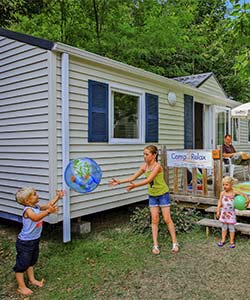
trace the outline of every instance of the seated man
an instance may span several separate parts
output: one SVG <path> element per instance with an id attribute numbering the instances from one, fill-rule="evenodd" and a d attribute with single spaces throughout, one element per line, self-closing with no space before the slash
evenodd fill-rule
<path id="1" fill-rule="evenodd" d="M 238 152 L 237 153 L 232 143 L 232 137 L 230 134 L 226 134 L 224 138 L 224 143 L 222 149 L 222 154 L 224 158 L 231 158 L 231 160 L 233 164 L 241 165 L 248 165 L 250 161 L 248 158 L 246 161 L 245 157 L 243 160 L 242 155 L 244 153 Z M 224 163 L 228 164 L 229 163 L 227 159 L 224 159 Z M 245 155 L 246 157 L 246 154 Z"/>
<path id="2" fill-rule="evenodd" d="M 228 158 L 232 158 L 236 155 L 236 151 L 233 145 L 232 144 L 232 139 L 231 135 L 228 134 L 224 136 L 224 143 L 222 147 L 222 153 L 223 157 Z M 227 163 L 228 163 L 228 160 L 224 159 L 224 162 Z"/>

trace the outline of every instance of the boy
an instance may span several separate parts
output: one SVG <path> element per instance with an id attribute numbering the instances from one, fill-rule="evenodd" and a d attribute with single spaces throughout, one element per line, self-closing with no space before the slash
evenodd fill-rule
<path id="1" fill-rule="evenodd" d="M 23 295 L 30 295 L 33 293 L 32 290 L 27 287 L 24 280 L 24 272 L 26 272 L 29 280 L 29 284 L 43 288 L 44 280 L 38 281 L 34 276 L 34 272 L 33 267 L 38 260 L 39 252 L 39 243 L 42 230 L 42 219 L 47 216 L 51 213 L 57 213 L 58 209 L 54 204 L 61 198 L 64 196 L 64 191 L 57 191 L 57 195 L 45 205 L 41 206 L 37 205 L 39 199 L 38 194 L 34 188 L 29 187 L 27 188 L 23 188 L 17 191 L 16 196 L 16 201 L 20 204 L 24 205 L 23 216 L 22 214 L 23 227 L 17 238 L 16 245 L 17 254 L 16 259 L 16 263 L 13 269 L 14 270 L 18 286 L 17 292 L 21 293 Z"/>

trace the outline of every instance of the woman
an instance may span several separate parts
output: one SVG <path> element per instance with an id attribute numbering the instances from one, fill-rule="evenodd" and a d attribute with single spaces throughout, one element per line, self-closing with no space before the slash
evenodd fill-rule
<path id="1" fill-rule="evenodd" d="M 176 236 L 175 227 L 171 217 L 170 210 L 170 203 L 169 188 L 166 183 L 164 179 L 164 175 L 162 166 L 158 162 L 158 150 L 156 146 L 151 145 L 144 148 L 144 159 L 145 163 L 139 167 L 139 169 L 131 176 L 127 178 L 120 180 L 113 178 L 109 183 L 110 186 L 115 186 L 124 183 L 130 183 L 127 187 L 127 191 L 131 191 L 133 189 L 144 185 L 148 186 L 149 201 L 149 205 L 151 216 L 152 228 L 153 248 L 152 250 L 153 254 L 160 254 L 160 250 L 158 244 L 158 231 L 159 217 L 160 207 L 163 217 L 164 221 L 167 225 L 171 236 L 172 242 L 172 252 L 176 254 L 179 250 L 179 245 L 177 241 Z M 146 178 L 136 183 L 132 182 L 139 177 L 145 173 Z"/>

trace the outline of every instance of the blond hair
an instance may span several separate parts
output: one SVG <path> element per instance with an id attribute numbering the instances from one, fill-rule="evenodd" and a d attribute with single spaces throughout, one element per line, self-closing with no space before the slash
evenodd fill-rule
<path id="1" fill-rule="evenodd" d="M 35 190 L 34 188 L 30 187 L 27 187 L 19 189 L 16 193 L 16 200 L 18 203 L 23 205 L 24 203 Z"/>
<path id="2" fill-rule="evenodd" d="M 238 180 L 230 176 L 225 176 L 222 181 L 222 183 L 228 183 L 232 185 L 238 182 Z"/>
<path id="3" fill-rule="evenodd" d="M 158 161 L 158 158 L 159 152 L 157 147 L 153 145 L 148 145 L 150 146 L 147 146 L 143 149 L 147 149 L 151 154 L 155 154 L 156 155 L 155 160 Z"/>

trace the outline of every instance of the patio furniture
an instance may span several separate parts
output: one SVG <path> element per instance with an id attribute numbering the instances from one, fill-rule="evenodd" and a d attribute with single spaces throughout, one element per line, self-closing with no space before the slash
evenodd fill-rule
<path id="1" fill-rule="evenodd" d="M 250 181 L 249 166 L 247 165 L 238 164 L 234 164 L 231 158 L 227 157 L 228 158 L 223 158 L 223 174 L 228 172 L 229 174 L 229 176 L 234 177 L 234 173 L 236 168 L 240 168 L 243 172 L 243 176 L 245 182 L 248 175 L 248 180 Z M 225 163 L 225 159 L 227 162 L 229 163 Z"/>

